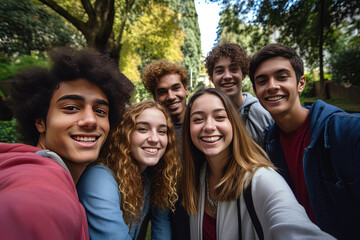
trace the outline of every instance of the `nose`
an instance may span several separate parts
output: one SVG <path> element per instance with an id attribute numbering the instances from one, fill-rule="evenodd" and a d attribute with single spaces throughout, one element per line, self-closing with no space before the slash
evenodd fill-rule
<path id="1" fill-rule="evenodd" d="M 167 99 L 170 100 L 174 100 L 176 97 L 173 91 L 171 90 L 168 91 Z"/>
<path id="2" fill-rule="evenodd" d="M 270 91 L 275 91 L 279 90 L 279 86 L 277 81 L 272 77 L 271 77 L 268 82 L 267 90 Z"/>
<path id="3" fill-rule="evenodd" d="M 147 140 L 148 140 L 149 143 L 158 143 L 159 141 L 158 135 L 157 132 L 153 131 L 154 132 L 151 132 Z"/>
<path id="4" fill-rule="evenodd" d="M 227 79 L 231 79 L 232 77 L 232 75 L 230 71 L 228 70 L 230 69 L 225 69 L 224 72 L 224 77 L 222 78 Z"/>
<path id="5" fill-rule="evenodd" d="M 92 107 L 88 106 L 90 107 L 85 107 L 85 108 L 81 116 L 81 117 L 78 122 L 78 126 L 83 128 L 92 129 L 96 128 L 97 126 L 97 120 L 94 112 L 92 108 Z"/>
<path id="6" fill-rule="evenodd" d="M 210 132 L 215 130 L 216 128 L 216 127 L 212 118 L 208 118 L 205 123 L 204 130 L 206 132 Z"/>

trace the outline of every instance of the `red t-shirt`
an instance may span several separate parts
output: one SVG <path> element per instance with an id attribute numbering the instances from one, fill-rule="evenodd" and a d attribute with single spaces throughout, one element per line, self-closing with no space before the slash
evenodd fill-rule
<path id="1" fill-rule="evenodd" d="M 203 240 L 216 240 L 216 218 L 214 218 L 209 215 L 204 211 L 203 224 Z"/>
<path id="2" fill-rule="evenodd" d="M 312 222 L 316 223 L 315 217 L 312 209 L 306 185 L 304 176 L 303 163 L 303 156 L 305 148 L 310 145 L 309 126 L 309 115 L 307 118 L 297 130 L 289 134 L 280 131 L 280 140 L 285 157 L 289 173 L 290 179 L 292 185 L 291 187 L 297 200 L 305 209 L 308 215 Z"/>

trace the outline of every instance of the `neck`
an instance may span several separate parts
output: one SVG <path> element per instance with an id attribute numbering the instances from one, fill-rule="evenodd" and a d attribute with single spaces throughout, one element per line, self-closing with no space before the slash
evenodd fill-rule
<path id="1" fill-rule="evenodd" d="M 87 165 L 88 164 L 75 164 L 65 159 L 63 159 L 65 163 L 70 171 L 72 177 L 75 184 L 76 185 L 81 175 L 85 169 Z"/>
<path id="2" fill-rule="evenodd" d="M 239 108 L 242 104 L 244 100 L 244 98 L 242 94 L 242 92 L 240 92 L 240 94 L 232 98 L 232 102 L 234 103 L 237 108 Z"/>
<path id="3" fill-rule="evenodd" d="M 276 123 L 281 130 L 282 131 L 286 133 L 290 133 L 295 131 L 303 124 L 306 119 L 309 113 L 309 110 L 300 106 L 300 108 L 298 108 L 291 113 L 285 114 L 282 116 L 273 116 L 273 118 Z"/>
<path id="4" fill-rule="evenodd" d="M 184 113 L 181 113 L 181 114 L 174 116 L 176 115 L 172 115 L 171 118 L 173 123 L 183 123 L 184 119 Z"/>
<path id="5" fill-rule="evenodd" d="M 211 182 L 215 182 L 214 186 L 218 184 L 223 176 L 223 171 L 225 167 L 228 162 L 229 157 L 229 153 L 226 157 L 223 156 L 207 158 L 207 162 L 209 166 L 209 179 L 214 180 Z"/>

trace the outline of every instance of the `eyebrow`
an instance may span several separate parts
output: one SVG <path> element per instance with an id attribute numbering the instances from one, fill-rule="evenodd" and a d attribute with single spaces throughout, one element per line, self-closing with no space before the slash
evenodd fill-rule
<path id="1" fill-rule="evenodd" d="M 277 70 L 273 73 L 275 74 L 279 74 L 283 72 L 291 73 L 291 72 L 290 70 L 286 68 L 282 68 L 282 69 Z M 260 78 L 266 77 L 266 76 L 265 74 L 262 74 L 257 76 L 256 75 L 255 80 L 256 80 Z"/>
<path id="2" fill-rule="evenodd" d="M 146 125 L 150 125 L 150 123 L 145 121 L 140 121 L 135 123 L 137 124 L 135 125 L 141 125 L 142 124 Z M 165 124 L 160 124 L 159 127 L 167 127 L 165 128 L 169 127 Z"/>
<path id="3" fill-rule="evenodd" d="M 177 86 L 181 86 L 181 83 L 178 83 L 174 84 L 171 86 L 169 87 L 172 88 Z M 159 88 L 155 90 L 157 91 L 156 92 L 162 91 L 167 89 L 165 88 Z"/>
<path id="4" fill-rule="evenodd" d="M 213 113 L 220 112 L 221 111 L 225 111 L 225 112 L 227 111 L 223 108 L 218 108 L 214 110 L 213 109 Z M 205 112 L 201 111 L 198 111 L 194 112 L 190 115 L 192 116 L 196 114 L 202 114 Z"/>
<path id="5" fill-rule="evenodd" d="M 74 94 L 70 94 L 72 95 L 65 95 L 59 98 L 56 102 L 58 102 L 66 100 L 72 100 L 85 101 L 85 98 L 83 96 Z M 96 101 L 95 102 L 100 105 L 104 105 L 109 106 L 109 103 L 107 101 L 100 99 L 96 99 Z"/>

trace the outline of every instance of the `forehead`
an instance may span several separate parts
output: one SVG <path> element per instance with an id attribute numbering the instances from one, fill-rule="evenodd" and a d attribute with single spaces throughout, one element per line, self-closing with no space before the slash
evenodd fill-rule
<path id="1" fill-rule="evenodd" d="M 158 109 L 154 107 L 152 108 L 148 108 L 143 111 L 136 119 L 136 122 L 139 123 L 139 122 L 156 125 L 166 125 L 166 118 L 163 112 Z"/>
<path id="2" fill-rule="evenodd" d="M 282 57 L 275 57 L 266 60 L 259 65 L 256 70 L 254 74 L 254 78 L 255 78 L 260 75 L 271 75 L 277 72 L 282 69 L 286 69 L 290 71 L 291 73 L 295 74 L 295 72 L 291 64 L 289 59 Z"/>
<path id="3" fill-rule="evenodd" d="M 163 88 L 170 88 L 174 85 L 177 84 L 181 84 L 182 87 L 183 85 L 181 81 L 181 78 L 179 74 L 173 73 L 174 74 L 169 74 L 165 75 L 159 79 L 157 85 L 156 89 Z"/>
<path id="4" fill-rule="evenodd" d="M 235 65 L 235 63 L 232 63 L 230 57 L 220 57 L 216 62 L 214 65 L 214 68 L 221 67 L 225 67 L 231 65 Z"/>
<path id="5" fill-rule="evenodd" d="M 211 112 L 217 109 L 225 109 L 224 105 L 220 98 L 217 96 L 213 94 L 206 93 L 196 99 L 193 104 L 191 109 L 191 113 L 198 112 L 196 111 L 207 112 Z"/>
<path id="6" fill-rule="evenodd" d="M 71 81 L 64 81 L 60 83 L 58 88 L 54 91 L 51 102 L 52 101 L 56 101 L 61 97 L 65 95 L 77 95 L 82 96 L 86 99 L 99 99 L 103 100 L 108 101 L 106 94 L 95 84 L 87 80 L 80 78 L 82 79 L 78 79 Z"/>

